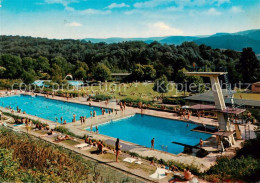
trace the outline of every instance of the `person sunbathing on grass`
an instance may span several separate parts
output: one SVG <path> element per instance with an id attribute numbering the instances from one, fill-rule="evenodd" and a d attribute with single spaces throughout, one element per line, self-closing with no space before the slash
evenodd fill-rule
<path id="1" fill-rule="evenodd" d="M 68 135 L 64 135 L 66 136 L 58 136 L 55 140 L 55 142 L 60 142 L 66 140 L 71 140 L 72 138 Z"/>
<path id="2" fill-rule="evenodd" d="M 194 176 L 193 174 L 192 176 L 192 174 L 189 170 L 188 168 L 184 170 L 184 178 L 188 181 L 192 180 Z"/>
<path id="3" fill-rule="evenodd" d="M 40 136 L 41 137 L 46 137 L 50 136 L 54 134 L 53 130 L 52 129 L 48 132 L 46 132 L 48 133 Z"/>
<path id="4" fill-rule="evenodd" d="M 85 139 L 85 143 L 90 144 L 91 142 L 91 138 L 90 140 L 89 135 L 87 135 Z"/>
<path id="5" fill-rule="evenodd" d="M 97 144 L 97 148 L 98 154 L 103 154 L 103 150 L 104 146 L 102 142 L 103 141 L 99 141 Z"/>

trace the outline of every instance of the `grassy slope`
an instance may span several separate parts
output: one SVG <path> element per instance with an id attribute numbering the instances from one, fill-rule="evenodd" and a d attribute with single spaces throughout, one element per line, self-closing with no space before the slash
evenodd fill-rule
<path id="1" fill-rule="evenodd" d="M 96 94 L 97 91 L 100 94 L 109 95 L 116 98 L 120 99 L 127 98 L 137 99 L 152 100 L 154 96 L 155 97 L 157 96 L 161 96 L 161 94 L 157 92 L 153 91 L 153 83 L 146 84 L 142 83 L 135 83 L 131 84 L 119 85 L 113 86 L 112 83 L 108 83 L 101 87 L 99 86 L 89 86 L 83 89 L 87 90 L 88 94 L 92 94 L 90 93 Z M 174 84 L 173 87 L 171 85 L 169 88 L 170 91 L 167 93 L 163 95 L 165 96 L 176 96 L 182 95 L 182 92 L 177 92 Z M 113 94 L 112 89 L 114 89 L 114 93 Z"/>

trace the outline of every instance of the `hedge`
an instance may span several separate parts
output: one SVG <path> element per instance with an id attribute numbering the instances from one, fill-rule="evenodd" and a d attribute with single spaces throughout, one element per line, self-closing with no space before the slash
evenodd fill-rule
<path id="1" fill-rule="evenodd" d="M 163 103 L 166 104 L 180 105 L 184 105 L 185 103 L 185 99 L 181 97 L 164 97 L 163 99 Z"/>

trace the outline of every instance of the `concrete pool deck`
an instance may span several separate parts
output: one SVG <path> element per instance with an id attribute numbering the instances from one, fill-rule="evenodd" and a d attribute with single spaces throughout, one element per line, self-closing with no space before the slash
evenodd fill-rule
<path id="1" fill-rule="evenodd" d="M 158 159 L 163 159 L 166 161 L 172 160 L 187 164 L 192 164 L 198 167 L 202 172 L 208 169 L 215 164 L 216 157 L 221 156 L 220 153 L 211 152 L 209 155 L 203 158 L 198 158 L 193 155 L 189 155 L 181 153 L 177 155 L 156 150 L 152 150 L 148 148 L 135 144 L 129 142 L 121 141 L 125 145 L 126 149 L 122 148 L 122 150 L 126 150 L 131 152 L 135 152 L 144 157 L 155 157 Z M 85 125 L 81 125 L 80 121 L 68 123 L 64 126 L 74 133 L 80 136 L 87 135 L 92 135 L 94 139 L 99 139 L 112 144 L 115 142 L 115 138 L 99 134 L 92 133 L 84 130 L 91 125 L 95 128 L 95 126 L 111 120 L 120 119 L 120 118 L 130 116 L 141 112 L 141 110 L 136 108 L 130 107 L 126 107 L 125 112 L 118 111 L 117 115 L 114 113 L 110 115 L 107 114 L 103 116 L 101 115 L 91 119 L 88 118 Z M 160 111 L 150 110 L 144 110 L 144 114 L 170 119 L 179 120 L 181 119 L 173 113 Z M 206 118 L 202 118 L 198 119 L 197 117 L 191 116 L 190 120 L 194 123 L 201 124 L 216 126 L 219 124 L 214 120 Z M 61 125 L 51 121 L 26 114 L 14 113 L 19 116 L 30 118 L 35 120 L 39 120 L 40 122 L 49 124 L 51 128 Z M 93 102 L 92 100 L 91 105 L 94 106 L 115 109 L 119 109 L 119 106 L 114 103 L 110 103 L 107 105 L 103 102 Z M 241 146 L 241 141 L 237 141 L 236 145 L 231 148 L 227 149 L 228 150 L 221 154 L 223 155 L 232 156 L 234 153 L 234 149 Z M 88 105 L 90 102 L 86 102 L 86 98 L 73 98 L 68 100 L 71 102 Z M 58 100 L 67 101 L 67 99 L 63 97 L 53 96 L 48 98 Z M 10 112 L 10 110 L 1 107 L 2 112 Z M 205 147 L 213 151 L 217 150 L 216 147 L 210 147 L 212 148 Z M 241 126 L 242 137 L 244 135 L 243 125 Z M 209 139 L 209 141 L 205 141 L 205 145 L 211 143 Z M 254 137 L 254 133 L 251 133 L 253 139 Z M 251 129 L 253 132 L 253 127 L 251 124 Z M 40 94 L 36 94 L 40 96 L 45 96 Z M 30 94 L 28 93 L 21 93 L 24 94 Z"/>

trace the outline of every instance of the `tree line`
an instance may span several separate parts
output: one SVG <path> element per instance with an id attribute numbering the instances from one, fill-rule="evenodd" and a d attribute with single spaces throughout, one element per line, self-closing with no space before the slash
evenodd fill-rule
<path id="1" fill-rule="evenodd" d="M 206 68 L 209 71 L 216 71 L 225 68 L 229 75 L 229 79 L 232 84 L 239 82 L 250 83 L 260 81 L 259 61 L 251 48 L 245 48 L 240 52 L 229 50 L 214 49 L 205 45 L 198 45 L 193 42 L 185 42 L 180 45 L 173 45 L 161 44 L 155 41 L 149 44 L 139 41 L 124 42 L 111 44 L 102 43 L 94 43 L 77 40 L 61 40 L 14 36 L 0 36 L 1 39 L 0 46 L 1 53 L 0 58 L 0 77 L 7 79 L 16 79 L 21 78 L 24 82 L 29 83 L 37 79 L 50 79 L 59 82 L 68 74 L 72 74 L 74 78 L 81 79 L 94 79 L 102 81 L 111 79 L 111 73 L 124 72 L 129 72 L 133 73 L 126 79 L 129 81 L 136 81 L 154 80 L 165 75 L 169 81 L 182 82 L 188 79 L 182 74 L 186 70 L 201 70 Z M 198 78 L 193 79 L 198 80 Z"/>

